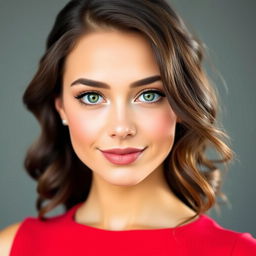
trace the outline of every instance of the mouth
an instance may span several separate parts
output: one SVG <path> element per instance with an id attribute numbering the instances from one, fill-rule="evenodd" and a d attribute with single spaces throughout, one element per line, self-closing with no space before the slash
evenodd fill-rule
<path id="1" fill-rule="evenodd" d="M 134 153 L 143 151 L 146 148 L 140 148 L 129 147 L 125 148 L 115 148 L 103 150 L 100 150 L 106 153 L 118 154 L 119 155 Z"/>
<path id="2" fill-rule="evenodd" d="M 147 147 L 146 147 L 142 149 L 135 148 L 131 149 L 132 148 L 120 149 L 104 150 L 100 150 L 105 158 L 110 162 L 113 164 L 121 165 L 125 165 L 130 164 L 136 161 L 143 153 Z M 119 152 L 120 153 L 117 153 L 115 152 Z"/>

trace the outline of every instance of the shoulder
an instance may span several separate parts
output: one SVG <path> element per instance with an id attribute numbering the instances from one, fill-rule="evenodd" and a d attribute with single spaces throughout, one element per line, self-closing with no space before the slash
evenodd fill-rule
<path id="1" fill-rule="evenodd" d="M 197 241 L 200 241 L 200 250 L 204 252 L 205 255 L 219 255 L 219 253 L 225 253 L 222 255 L 230 255 L 235 256 L 248 255 L 246 256 L 256 255 L 256 239 L 249 233 L 242 233 L 225 227 L 220 225 L 216 220 L 205 214 L 204 214 L 200 221 L 195 222 L 195 224 L 191 226 L 190 231 L 193 231 L 193 237 L 191 238 L 192 232 L 188 232 L 188 242 L 193 248 L 198 245 Z M 209 254 L 209 249 L 210 249 L 212 254 Z M 191 240 L 193 241 L 191 244 Z"/>
<path id="2" fill-rule="evenodd" d="M 14 240 L 16 234 L 18 230 L 22 223 L 23 222 L 18 222 L 11 225 L 4 228 L 5 229 L 0 230 L 0 255 L 3 256 L 8 256 L 10 253 L 11 247 Z"/>
<path id="3" fill-rule="evenodd" d="M 244 255 L 248 255 L 248 256 L 252 255 L 256 255 L 256 239 L 249 233 L 240 233 L 238 236 L 234 245 L 232 254 L 233 256 Z"/>

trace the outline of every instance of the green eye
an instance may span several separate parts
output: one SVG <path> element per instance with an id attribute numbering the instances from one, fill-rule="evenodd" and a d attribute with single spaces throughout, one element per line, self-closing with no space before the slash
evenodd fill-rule
<path id="1" fill-rule="evenodd" d="M 100 104 L 98 101 L 100 97 L 103 98 L 98 92 L 93 91 L 89 91 L 89 92 L 82 93 L 79 95 L 74 97 L 78 99 L 80 103 L 85 105 L 92 106 Z M 151 90 L 153 89 L 142 92 L 138 98 L 143 97 L 144 101 L 143 99 L 142 102 L 149 103 L 156 103 L 160 101 L 162 99 L 160 98 L 166 97 L 164 93 L 162 91 L 158 90 Z M 154 99 L 157 98 L 157 100 Z"/>
<path id="2" fill-rule="evenodd" d="M 99 95 L 95 93 L 91 93 L 85 96 L 88 96 L 88 99 L 90 103 L 96 103 L 99 98 Z"/>
<path id="3" fill-rule="evenodd" d="M 80 101 L 82 104 L 89 105 L 95 105 L 99 104 L 97 102 L 99 98 L 99 97 L 103 97 L 96 92 L 85 92 L 87 93 L 83 93 L 75 97 L 75 98 L 79 99 L 79 103 Z M 83 100 L 84 99 L 86 100 Z"/>
<path id="4" fill-rule="evenodd" d="M 142 92 L 143 99 L 144 99 L 148 102 L 154 101 L 153 100 L 157 97 L 155 97 L 157 94 L 159 99 L 161 96 L 160 94 L 156 92 L 151 90 L 152 91 L 147 91 L 143 93 Z"/>

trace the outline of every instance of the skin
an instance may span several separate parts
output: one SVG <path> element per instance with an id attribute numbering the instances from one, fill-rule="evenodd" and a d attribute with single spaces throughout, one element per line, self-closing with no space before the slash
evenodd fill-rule
<path id="1" fill-rule="evenodd" d="M 161 97 L 154 93 L 149 95 L 150 99 L 143 97 L 142 91 L 151 88 L 165 91 L 161 80 L 136 88 L 129 88 L 132 82 L 151 76 L 160 75 L 159 69 L 149 44 L 143 36 L 137 33 L 110 30 L 94 32 L 83 36 L 78 40 L 76 46 L 66 58 L 63 77 L 63 94 L 55 100 L 55 106 L 61 118 L 67 120 L 68 127 L 73 148 L 80 160 L 92 170 L 93 176 L 92 186 L 88 198 L 76 212 L 75 221 L 79 223 L 107 230 L 148 229 L 173 227 L 186 218 L 196 214 L 178 199 L 169 188 L 163 176 L 163 162 L 170 152 L 174 141 L 176 124 L 179 120 L 168 103 L 167 97 Z M 148 147 L 134 163 L 126 165 L 116 165 L 109 162 L 98 149 L 118 148 L 119 147 Z M 72 82 L 81 77 L 104 82 L 109 85 L 110 89 L 96 88 L 81 84 L 71 86 Z M 86 95 L 79 100 L 89 104 L 97 104 L 92 106 L 83 105 L 74 97 L 86 91 L 96 90 L 99 94 L 93 95 L 97 98 L 91 99 Z"/>

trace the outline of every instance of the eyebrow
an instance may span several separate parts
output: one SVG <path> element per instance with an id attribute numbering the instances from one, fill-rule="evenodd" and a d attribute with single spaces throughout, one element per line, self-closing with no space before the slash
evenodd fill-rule
<path id="1" fill-rule="evenodd" d="M 103 82 L 93 80 L 85 78 L 80 78 L 71 83 L 71 86 L 78 85 L 76 84 L 81 84 L 90 86 L 100 88 L 110 89 L 110 86 L 107 84 Z M 159 75 L 154 75 L 156 76 L 151 76 L 131 83 L 130 88 L 133 88 L 145 85 L 150 84 L 156 81 L 161 81 L 161 76 Z"/>

